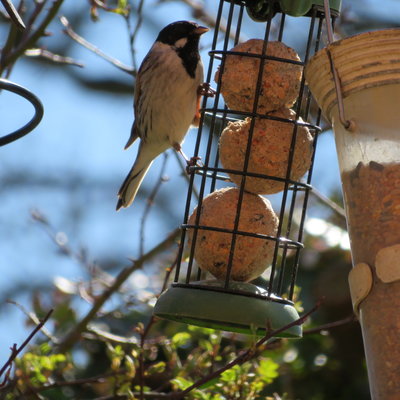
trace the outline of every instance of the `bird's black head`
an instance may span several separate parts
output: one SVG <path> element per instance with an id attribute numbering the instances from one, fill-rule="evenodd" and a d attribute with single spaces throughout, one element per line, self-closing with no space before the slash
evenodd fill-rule
<path id="1" fill-rule="evenodd" d="M 209 30 L 208 28 L 201 26 L 194 22 L 188 21 L 178 21 L 168 25 L 161 30 L 157 38 L 157 41 L 173 46 L 182 47 L 185 45 L 187 40 L 194 41 L 198 42 L 200 35 L 201 35 Z"/>

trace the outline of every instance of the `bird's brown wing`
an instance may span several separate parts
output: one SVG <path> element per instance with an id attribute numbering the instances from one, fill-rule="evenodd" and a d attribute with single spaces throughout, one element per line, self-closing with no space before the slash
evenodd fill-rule
<path id="1" fill-rule="evenodd" d="M 141 94 L 141 68 L 140 68 L 137 74 L 136 78 L 134 94 L 134 116 L 135 120 L 132 126 L 130 136 L 124 148 L 125 149 L 126 149 L 131 146 L 138 137 L 140 137 L 140 134 L 137 128 L 136 123 L 137 118 L 138 110 L 139 99 Z"/>
<path id="2" fill-rule="evenodd" d="M 137 132 L 136 123 L 137 122 L 134 122 L 131 129 L 131 133 L 129 139 L 126 144 L 124 148 L 125 150 L 130 147 L 130 146 L 139 136 Z"/>
<path id="3" fill-rule="evenodd" d="M 145 139 L 146 133 L 141 131 L 138 127 L 136 122 L 138 117 L 141 113 L 140 107 L 142 103 L 140 99 L 143 93 L 143 86 L 147 83 L 143 82 L 143 76 L 147 74 L 148 77 L 149 71 L 156 65 L 156 61 L 155 56 L 150 49 L 149 53 L 145 57 L 142 62 L 139 68 L 136 78 L 134 94 L 134 113 L 135 121 L 132 126 L 130 138 L 125 146 L 125 150 L 138 138 Z"/>

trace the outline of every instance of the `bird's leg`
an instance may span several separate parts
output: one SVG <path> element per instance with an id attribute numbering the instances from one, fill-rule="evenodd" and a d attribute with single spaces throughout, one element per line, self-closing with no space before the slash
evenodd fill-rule
<path id="1" fill-rule="evenodd" d="M 200 104 L 201 96 L 212 97 L 214 97 L 216 91 L 210 87 L 210 83 L 204 82 L 199 85 L 197 89 L 197 98 L 196 113 L 192 123 L 193 126 L 198 127 L 199 125 L 200 120 L 201 116 L 200 111 Z"/>
<path id="2" fill-rule="evenodd" d="M 180 144 L 175 142 L 172 147 L 178 152 L 182 155 L 181 156 L 185 159 L 187 165 L 186 169 L 187 173 L 190 173 L 190 167 L 199 166 L 201 166 L 197 163 L 201 158 L 197 156 L 194 156 L 189 159 L 182 150 L 181 146 Z"/>

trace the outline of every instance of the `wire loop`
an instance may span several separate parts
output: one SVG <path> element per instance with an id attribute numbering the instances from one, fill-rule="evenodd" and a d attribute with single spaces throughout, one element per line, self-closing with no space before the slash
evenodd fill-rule
<path id="1" fill-rule="evenodd" d="M 0 78 L 0 90 L 3 89 L 14 93 L 28 100 L 33 106 L 35 110 L 35 114 L 32 118 L 27 124 L 13 132 L 4 136 L 0 137 L 0 146 L 4 146 L 21 138 L 32 131 L 40 122 L 43 116 L 44 112 L 43 106 L 40 100 L 31 92 L 27 89 L 17 84 L 5 79 Z"/>

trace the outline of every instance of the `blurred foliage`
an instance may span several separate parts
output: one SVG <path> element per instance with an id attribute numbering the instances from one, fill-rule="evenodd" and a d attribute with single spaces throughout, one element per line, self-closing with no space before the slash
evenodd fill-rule
<path id="1" fill-rule="evenodd" d="M 50 337 L 40 336 L 16 362 L 14 372 L 4 389 L 7 399 L 139 399 L 142 390 L 143 398 L 166 398 L 170 394 L 184 389 L 235 359 L 243 350 L 254 347 L 254 338 L 247 336 L 159 320 L 149 319 L 156 294 L 149 294 L 143 302 L 133 298 L 132 294 L 136 289 L 127 283 L 114 295 L 112 308 L 103 310 L 90 323 L 68 351 L 60 352 L 63 340 L 78 322 L 77 311 L 85 302 L 94 303 L 103 289 L 114 283 L 112 277 L 97 268 L 88 281 L 78 283 L 64 279 L 58 279 L 51 293 L 35 293 L 32 299 L 36 316 L 43 316 L 50 307 L 55 308 L 49 324 Z M 275 339 L 255 358 L 228 370 L 188 394 L 186 399 L 275 399 L 326 399 L 327 393 L 331 399 L 369 399 L 362 344 L 359 326 L 353 321 L 333 329 L 324 329 L 324 324 L 353 315 L 346 281 L 351 264 L 349 251 L 329 247 L 323 237 L 307 236 L 307 245 L 302 257 L 300 279 L 302 305 L 307 309 L 323 296 L 323 305 L 304 325 L 305 334 L 303 340 Z M 173 255 L 164 255 L 170 259 L 169 264 L 173 265 Z M 163 279 L 161 270 L 158 279 L 161 287 Z"/>
<path id="2" fill-rule="evenodd" d="M 27 324 L 33 325 L 32 316 L 43 317 L 49 308 L 55 309 L 43 335 L 39 333 L 25 351 L 17 357 L 11 375 L 3 377 L 0 398 L 9 400 L 20 399 L 106 399 L 173 398 L 173 393 L 185 389 L 235 359 L 240 352 L 254 345 L 254 338 L 164 321 L 156 321 L 150 317 L 157 293 L 140 290 L 128 282 L 119 286 L 106 306 L 100 308 L 83 328 L 72 345 L 63 349 L 64 340 L 82 319 L 83 310 L 93 307 L 105 291 L 115 283 L 115 277 L 97 264 L 89 264 L 84 256 L 67 247 L 54 236 L 53 238 L 61 257 L 78 259 L 84 271 L 90 273 L 89 279 L 78 283 L 59 278 L 51 288 L 44 287 L 32 294 L 32 314 L 27 315 Z M 305 333 L 303 340 L 274 339 L 256 358 L 234 366 L 191 392 L 184 398 L 206 400 L 255 399 L 292 400 L 296 399 L 325 400 L 369 399 L 368 386 L 359 325 L 348 319 L 348 323 L 333 328 L 329 323 L 351 316 L 352 311 L 347 282 L 347 275 L 351 267 L 350 253 L 338 246 L 332 248 L 323 236 L 315 237 L 308 235 L 302 257 L 298 284 L 301 289 L 301 305 L 306 311 L 322 297 L 323 305 L 304 325 Z M 3 12 L 2 26 L 8 28 L 8 38 L 2 50 L 1 71 L 3 76 L 9 76 L 14 65 L 29 47 L 45 46 L 47 24 L 56 16 L 52 14 L 64 1 L 24 1 L 17 9 L 32 22 L 31 31 L 23 35 L 17 32 Z M 336 27 L 343 36 L 374 27 L 388 27 L 398 23 L 389 19 L 379 20 L 374 15 L 358 19 L 350 8 L 344 8 L 342 20 Z M 101 12 L 113 12 L 126 19 L 132 10 L 138 11 L 141 6 L 122 0 L 105 2 L 90 0 L 88 12 L 93 20 L 101 20 Z M 85 77 L 68 70 L 80 85 L 105 91 L 131 91 L 128 81 L 119 81 L 114 79 Z M 172 240 L 168 251 L 160 252 L 151 266 L 157 271 L 153 277 L 161 290 L 164 281 L 161 265 L 173 265 L 175 254 L 169 250 L 175 246 Z M 53 54 L 67 54 L 72 42 L 63 38 L 52 50 Z M 344 221 L 335 214 L 325 210 L 326 220 L 343 229 Z M 72 18 L 75 24 L 82 22 L 82 16 L 77 12 Z M 53 63 L 54 59 L 45 56 L 40 62 Z M 340 195 L 333 193 L 332 197 L 340 203 Z M 315 203 L 311 207 L 325 207 Z M 38 28 L 33 28 L 35 20 Z"/>

